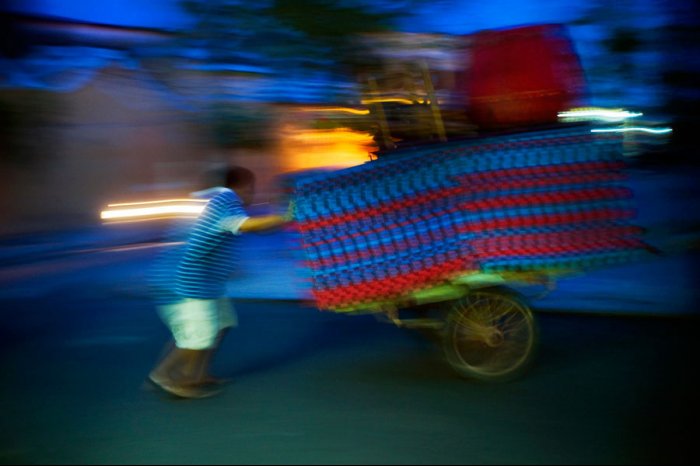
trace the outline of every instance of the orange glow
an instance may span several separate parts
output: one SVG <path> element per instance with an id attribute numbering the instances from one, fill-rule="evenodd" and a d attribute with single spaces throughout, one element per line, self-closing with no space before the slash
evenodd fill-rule
<path id="1" fill-rule="evenodd" d="M 372 137 L 369 133 L 355 131 L 348 129 L 320 130 L 299 130 L 289 129 L 285 132 L 284 143 L 281 149 L 287 171 L 294 171 L 325 167 L 334 167 L 343 168 L 357 165 L 370 161 L 369 153 L 377 149 Z"/>
<path id="2" fill-rule="evenodd" d="M 301 109 L 301 111 L 310 112 L 333 112 L 348 113 L 358 115 L 367 115 L 371 112 L 366 109 L 357 109 L 346 107 L 307 107 Z"/>
<path id="3" fill-rule="evenodd" d="M 364 99 L 360 102 L 364 105 L 376 103 L 394 103 L 413 104 L 417 104 L 415 103 L 421 104 L 428 103 L 428 100 L 420 99 L 416 100 L 416 101 L 403 98 L 390 98 L 386 97 L 386 98 L 379 97 L 377 98 Z"/>

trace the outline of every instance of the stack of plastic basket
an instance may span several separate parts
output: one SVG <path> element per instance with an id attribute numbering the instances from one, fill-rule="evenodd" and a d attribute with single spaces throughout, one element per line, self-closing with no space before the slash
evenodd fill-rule
<path id="1" fill-rule="evenodd" d="M 645 249 L 641 229 L 635 226 L 632 192 L 626 187 L 620 135 L 593 133 L 585 126 L 446 143 L 423 148 L 403 150 L 367 164 L 303 179 L 296 186 L 297 221 L 313 282 L 312 291 L 319 308 L 338 311 L 355 310 L 380 303 L 398 301 L 417 291 L 447 283 L 459 276 L 480 271 L 536 272 L 581 271 L 629 260 Z"/>

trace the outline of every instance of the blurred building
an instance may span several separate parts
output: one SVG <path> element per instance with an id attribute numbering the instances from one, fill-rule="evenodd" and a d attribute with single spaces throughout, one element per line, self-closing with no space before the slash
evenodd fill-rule
<path id="1" fill-rule="evenodd" d="M 0 189 L 0 234 L 98 223 L 98 212 L 106 203 L 165 198 L 180 195 L 198 187 L 199 175 L 212 167 L 232 162 L 248 166 L 259 174 L 259 202 L 273 201 L 279 193 L 278 174 L 321 167 L 340 167 L 367 162 L 387 138 L 437 140 L 452 134 L 473 134 L 474 124 L 464 113 L 464 75 L 469 66 L 469 33 L 397 33 L 365 35 L 359 41 L 373 53 L 376 69 L 366 68 L 364 74 L 342 76 L 328 72 L 320 62 L 311 67 L 288 66 L 244 50 L 229 62 L 210 58 L 200 49 L 184 47 L 179 33 L 161 28 L 115 26 L 43 16 L 7 12 L 0 14 L 0 169 L 5 181 Z M 686 14 L 690 1 L 678 7 L 648 0 L 634 11 L 642 18 L 650 5 L 669 14 L 655 23 L 653 34 L 646 38 L 637 22 L 626 27 L 624 4 L 610 14 L 602 2 L 577 6 L 573 35 L 593 98 L 602 96 L 606 103 L 635 107 L 636 102 L 690 115 L 697 106 L 696 63 L 676 46 L 682 40 L 694 51 L 698 45 L 695 23 Z M 384 119 L 390 127 L 384 138 L 377 110 L 394 111 Z M 657 87 L 629 86 L 631 80 L 651 83 Z M 644 89 L 667 89 L 651 96 Z M 624 60 L 614 59 L 613 50 L 620 50 Z M 668 24 L 683 25 L 670 34 Z M 458 10 L 448 20 L 457 25 Z M 670 86 L 659 88 L 661 76 Z M 459 28 L 472 23 L 466 17 Z M 509 17 L 508 24 L 517 24 L 516 18 Z M 482 17 L 481 27 L 490 24 Z"/>
<path id="2" fill-rule="evenodd" d="M 283 82 L 253 59 L 236 65 L 209 63 L 182 54 L 177 61 L 168 58 L 179 45 L 174 34 L 140 28 L 120 27 L 16 14 L 4 14 L 3 54 L 0 58 L 0 116 L 3 120 L 0 167 L 5 179 L 0 196 L 1 234 L 62 228 L 99 222 L 99 210 L 109 202 L 124 202 L 180 196 L 199 187 L 200 175 L 212 167 L 234 162 L 252 168 L 258 175 L 258 202 L 272 201 L 279 192 L 277 181 L 279 173 L 323 165 L 347 165 L 369 160 L 367 152 L 357 152 L 356 143 L 363 144 L 362 136 L 327 132 L 314 139 L 300 123 L 309 121 L 304 106 L 324 104 L 336 98 L 328 93 L 348 95 L 354 91 L 348 83 L 332 83 L 323 75 L 310 76 L 290 70 Z"/>
<path id="3" fill-rule="evenodd" d="M 0 108 L 4 122 L 2 171 L 6 179 L 0 201 L 3 233 L 37 229 L 44 230 L 93 223 L 100 205 L 108 200 L 143 196 L 138 191 L 154 187 L 160 182 L 158 170 L 162 163 L 188 160 L 197 148 L 197 134 L 186 115 L 188 110 L 140 65 L 135 49 L 168 41 L 167 34 L 149 30 L 115 27 L 19 15 L 5 14 L 2 19 L 10 33 L 3 40 L 5 54 L 2 58 L 2 79 L 0 89 Z"/>

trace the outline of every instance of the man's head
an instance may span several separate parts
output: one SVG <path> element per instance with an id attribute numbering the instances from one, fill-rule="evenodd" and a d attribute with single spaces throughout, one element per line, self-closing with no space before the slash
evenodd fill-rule
<path id="1" fill-rule="evenodd" d="M 238 166 L 234 166 L 227 169 L 225 182 L 227 187 L 233 190 L 241 199 L 245 205 L 251 204 L 255 193 L 255 176 L 253 172 L 243 167 Z"/>
<path id="2" fill-rule="evenodd" d="M 198 190 L 205 190 L 210 188 L 219 187 L 225 186 L 227 167 L 217 165 L 204 171 L 200 176 L 197 187 Z"/>

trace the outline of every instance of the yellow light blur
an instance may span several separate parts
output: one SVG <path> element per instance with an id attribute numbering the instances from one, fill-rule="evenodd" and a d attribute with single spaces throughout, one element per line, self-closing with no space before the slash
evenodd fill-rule
<path id="1" fill-rule="evenodd" d="M 125 203 L 118 203 L 108 204 L 108 207 L 138 206 L 145 205 L 159 204 L 174 203 L 181 203 L 185 204 L 192 203 L 201 203 L 205 204 L 208 200 L 185 198 L 176 198 L 174 199 L 169 199 L 149 201 L 144 201 Z"/>
<path id="2" fill-rule="evenodd" d="M 302 130 L 289 133 L 291 139 L 302 142 L 309 143 L 365 143 L 371 141 L 371 137 L 368 133 L 343 129 L 332 129 L 330 130 Z"/>
<path id="3" fill-rule="evenodd" d="M 309 112 L 337 112 L 354 114 L 359 115 L 367 115 L 371 112 L 366 109 L 357 109 L 346 107 L 306 107 L 301 109 L 302 111 Z"/>
<path id="4" fill-rule="evenodd" d="M 421 104 L 428 103 L 428 100 L 419 99 L 415 101 L 407 99 L 401 98 L 383 98 L 380 97 L 376 98 L 365 99 L 361 100 L 362 105 L 367 105 L 377 103 L 394 103 L 413 104 L 417 104 L 415 103 Z"/>
<path id="5" fill-rule="evenodd" d="M 104 220 L 152 220 L 174 216 L 198 216 L 202 211 L 207 201 L 196 199 L 168 199 L 164 200 L 125 203 L 109 204 L 107 209 L 100 212 L 100 218 Z"/>
<path id="6" fill-rule="evenodd" d="M 286 171 L 293 171 L 325 167 L 335 167 L 340 168 L 358 165 L 370 161 L 369 153 L 378 149 L 370 133 L 351 130 L 344 128 L 330 130 L 296 129 L 287 129 L 284 133 L 284 142 L 281 149 Z"/>

